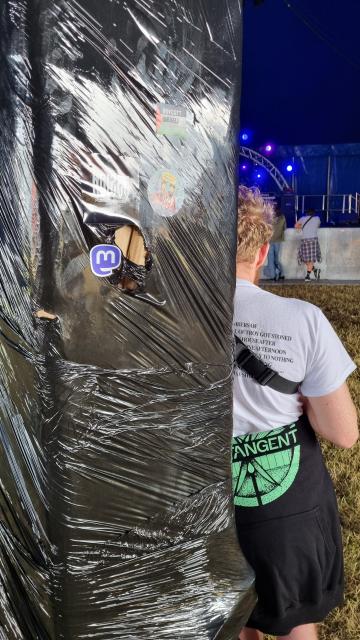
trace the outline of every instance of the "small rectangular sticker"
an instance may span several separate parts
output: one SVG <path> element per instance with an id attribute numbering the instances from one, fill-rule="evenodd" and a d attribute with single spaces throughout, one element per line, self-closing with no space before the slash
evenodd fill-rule
<path id="1" fill-rule="evenodd" d="M 189 117 L 189 113 L 185 107 L 166 104 L 158 104 L 156 112 L 156 122 L 157 134 L 172 137 L 177 137 L 184 140 L 188 135 Z"/>

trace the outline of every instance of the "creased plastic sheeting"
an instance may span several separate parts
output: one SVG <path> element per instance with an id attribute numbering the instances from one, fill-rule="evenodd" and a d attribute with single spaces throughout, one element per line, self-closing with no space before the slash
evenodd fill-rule
<path id="1" fill-rule="evenodd" d="M 188 0 L 4 1 L 1 6 L 1 226 L 0 287 L 1 412 L 0 637 L 7 640 L 54 639 L 236 639 L 254 604 L 253 577 L 238 548 L 233 520 L 230 478 L 232 369 L 231 336 L 236 217 L 236 157 L 235 134 L 239 104 L 241 28 L 240 0 L 198 2 Z"/>

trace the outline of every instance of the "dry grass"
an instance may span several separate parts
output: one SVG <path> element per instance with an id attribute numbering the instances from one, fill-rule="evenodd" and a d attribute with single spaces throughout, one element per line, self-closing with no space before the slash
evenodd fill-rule
<path id="1" fill-rule="evenodd" d="M 320 628 L 320 640 L 346 640 L 360 638 L 360 444 L 349 451 L 343 451 L 325 443 L 323 448 L 328 467 L 334 481 L 338 498 L 343 529 L 346 579 L 346 599 L 344 607 L 334 611 Z M 307 300 L 319 306 L 333 325 L 348 351 L 360 369 L 360 286 L 332 286 L 322 285 L 317 287 L 316 283 L 303 285 L 266 287 L 275 294 Z M 360 374 L 358 370 L 348 379 L 351 392 L 360 416 Z"/>

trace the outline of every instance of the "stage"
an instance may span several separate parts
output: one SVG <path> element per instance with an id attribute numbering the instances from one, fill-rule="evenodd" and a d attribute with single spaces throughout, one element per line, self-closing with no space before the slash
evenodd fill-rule
<path id="1" fill-rule="evenodd" d="M 333 284 L 337 283 L 342 284 L 360 282 L 360 228 L 324 228 L 319 230 L 319 240 L 322 253 L 321 274 L 321 282 L 325 284 Z M 300 243 L 301 235 L 293 229 L 287 229 L 285 239 L 281 251 L 281 259 L 287 284 L 290 284 L 289 280 L 297 283 L 305 278 L 305 266 L 297 264 L 297 251 Z M 267 276 L 266 265 L 265 264 L 263 276 L 265 280 Z"/>

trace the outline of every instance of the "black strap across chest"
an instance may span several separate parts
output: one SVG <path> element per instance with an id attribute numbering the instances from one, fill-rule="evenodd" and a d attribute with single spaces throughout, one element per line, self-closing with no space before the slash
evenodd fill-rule
<path id="1" fill-rule="evenodd" d="M 309 223 L 313 216 L 310 216 L 302 226 L 301 229 L 303 230 L 308 223 Z"/>
<path id="2" fill-rule="evenodd" d="M 268 366 L 251 351 L 241 339 L 235 336 L 235 359 L 237 366 L 243 370 L 262 386 L 267 386 L 281 393 L 288 394 L 288 395 L 297 393 L 301 382 L 291 381 L 283 377 Z"/>

